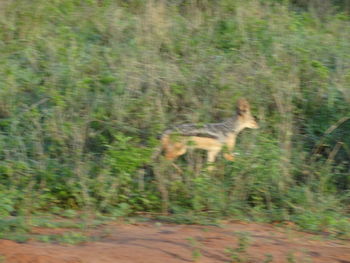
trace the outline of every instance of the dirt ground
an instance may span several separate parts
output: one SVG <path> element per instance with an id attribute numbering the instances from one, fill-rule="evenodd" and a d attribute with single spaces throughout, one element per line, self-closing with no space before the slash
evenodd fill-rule
<path id="1" fill-rule="evenodd" d="M 133 224 L 110 223 L 93 231 L 99 231 L 100 237 L 98 241 L 84 243 L 79 245 L 71 245 L 53 244 L 30 241 L 26 243 L 18 243 L 7 240 L 0 240 L 0 262 L 13 263 L 160 263 L 195 262 L 207 263 L 236 262 L 296 262 L 350 263 L 350 241 L 330 239 L 319 235 L 313 235 L 271 225 L 248 223 L 228 223 L 218 227 L 212 226 L 180 225 L 150 222 Z M 250 240 L 246 245 L 246 251 L 239 249 L 239 242 L 246 238 Z M 231 253 L 227 252 L 227 248 L 231 248 Z M 45 232 L 45 228 L 37 231 Z"/>

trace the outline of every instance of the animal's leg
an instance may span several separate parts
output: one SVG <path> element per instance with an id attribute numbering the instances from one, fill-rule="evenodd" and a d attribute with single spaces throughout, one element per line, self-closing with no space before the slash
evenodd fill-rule
<path id="1" fill-rule="evenodd" d="M 223 155 L 226 160 L 230 161 L 234 161 L 234 157 L 233 150 L 235 146 L 236 140 L 236 135 L 230 135 L 227 140 L 226 142 L 227 152 L 226 151 Z"/>
<path id="2" fill-rule="evenodd" d="M 166 159 L 170 160 L 174 160 L 180 156 L 186 153 L 187 149 L 186 145 L 185 145 L 182 143 L 175 143 L 173 144 L 168 146 L 165 150 L 166 151 L 165 154 Z"/>
<path id="3" fill-rule="evenodd" d="M 234 161 L 234 154 L 232 153 L 224 153 L 223 155 L 226 160 L 230 161 Z"/>
<path id="4" fill-rule="evenodd" d="M 216 148 L 208 151 L 207 160 L 209 164 L 213 164 L 214 160 L 215 162 L 216 157 L 220 151 L 222 149 L 218 148 Z M 209 166 L 208 169 L 210 171 L 214 170 L 213 169 L 213 166 Z"/>
<path id="5" fill-rule="evenodd" d="M 184 144 L 180 143 L 175 143 L 166 149 L 165 156 L 165 158 L 170 161 L 173 161 L 180 156 L 186 153 L 187 149 L 187 148 Z M 177 171 L 181 174 L 183 174 L 183 172 L 176 164 L 172 162 L 172 166 L 174 166 Z"/>

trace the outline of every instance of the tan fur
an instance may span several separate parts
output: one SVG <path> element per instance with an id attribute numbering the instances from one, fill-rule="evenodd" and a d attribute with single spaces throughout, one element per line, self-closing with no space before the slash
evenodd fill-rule
<path id="1" fill-rule="evenodd" d="M 219 152 L 225 147 L 229 150 L 223 154 L 224 158 L 230 161 L 235 160 L 232 152 L 235 146 L 237 134 L 245 128 L 250 128 L 255 129 L 259 127 L 250 111 L 250 104 L 244 99 L 238 99 L 236 109 L 236 114 L 229 123 L 233 128 L 231 132 L 227 130 L 227 125 L 223 123 L 213 124 L 209 124 L 202 128 L 197 128 L 191 124 L 184 128 L 184 134 L 181 133 L 181 129 L 176 129 L 170 130 L 162 136 L 161 141 L 162 146 L 166 159 L 170 160 L 174 160 L 178 157 L 186 153 L 188 149 L 204 149 L 208 152 L 207 161 L 210 163 L 214 162 Z M 190 136 L 187 134 L 191 134 L 191 128 L 195 132 L 197 131 L 203 133 L 203 135 L 194 136 Z M 210 135 L 205 135 L 206 131 Z"/>

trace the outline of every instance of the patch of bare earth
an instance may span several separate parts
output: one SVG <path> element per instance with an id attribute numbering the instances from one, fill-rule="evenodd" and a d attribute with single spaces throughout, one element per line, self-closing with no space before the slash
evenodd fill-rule
<path id="1" fill-rule="evenodd" d="M 237 248 L 239 237 L 243 234 L 249 237 L 251 243 L 247 247 L 248 262 L 263 262 L 269 253 L 272 262 L 282 263 L 294 260 L 294 262 L 334 263 L 350 263 L 350 241 L 330 240 L 323 240 L 318 236 L 269 225 L 237 223 L 226 224 L 222 227 L 189 225 L 158 224 L 150 223 L 130 224 L 109 224 L 96 230 L 96 234 L 104 232 L 103 238 L 96 242 L 89 242 L 79 245 L 67 245 L 43 243 L 32 241 L 22 244 L 6 240 L 0 240 L 0 254 L 4 262 L 9 263 L 163 263 L 194 262 L 208 263 L 235 262 L 225 251 L 228 247 Z"/>

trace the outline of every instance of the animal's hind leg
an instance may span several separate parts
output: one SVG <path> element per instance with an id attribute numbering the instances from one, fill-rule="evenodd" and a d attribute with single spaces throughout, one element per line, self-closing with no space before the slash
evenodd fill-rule
<path id="1" fill-rule="evenodd" d="M 186 153 L 187 149 L 187 148 L 184 144 L 180 143 L 176 143 L 176 144 L 167 147 L 165 151 L 165 158 L 168 160 L 173 161 L 180 156 Z M 172 166 L 181 174 L 184 172 L 174 163 L 172 163 Z"/>
<path id="2" fill-rule="evenodd" d="M 174 143 L 174 144 L 170 146 L 170 144 L 165 150 L 165 158 L 169 160 L 174 160 L 180 156 L 186 153 L 187 149 L 187 147 L 182 143 Z"/>
<path id="3" fill-rule="evenodd" d="M 235 159 L 234 154 L 230 153 L 232 154 L 226 153 L 223 154 L 223 155 L 226 160 L 230 161 L 234 161 L 234 157 Z"/>

